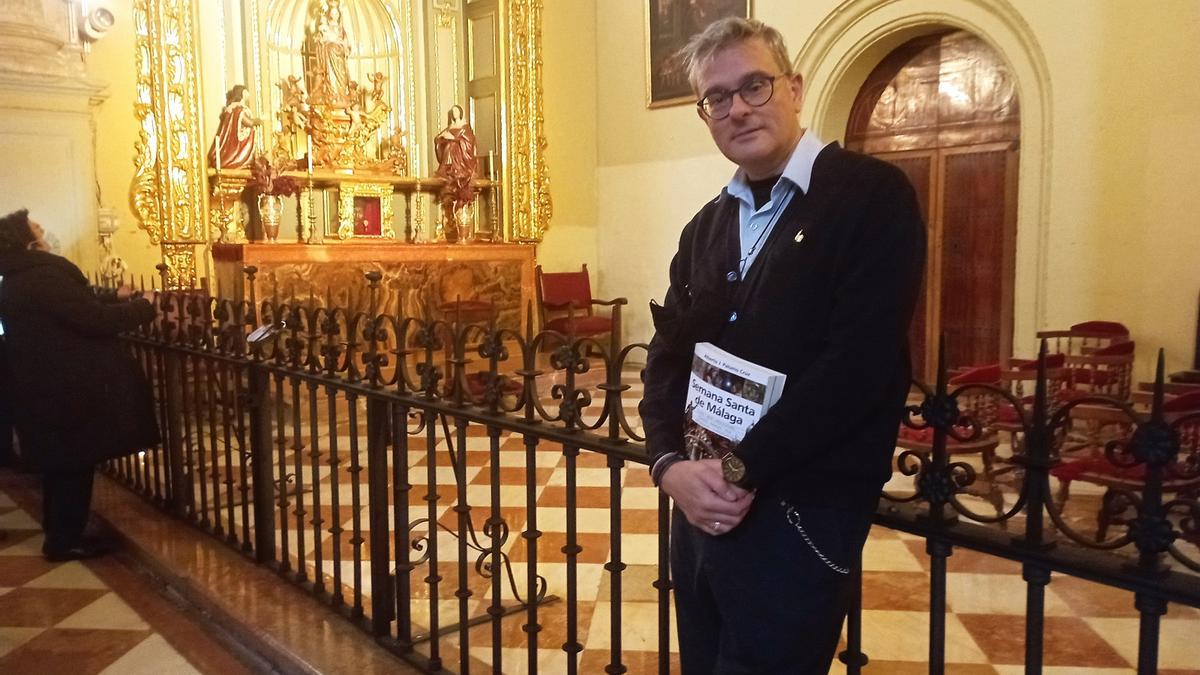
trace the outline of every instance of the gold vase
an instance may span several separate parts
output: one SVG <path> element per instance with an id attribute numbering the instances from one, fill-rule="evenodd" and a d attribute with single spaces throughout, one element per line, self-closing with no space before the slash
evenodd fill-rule
<path id="1" fill-rule="evenodd" d="M 264 237 L 267 242 L 276 242 L 279 234 L 283 207 L 283 196 L 263 194 L 258 197 L 258 203 Z"/>

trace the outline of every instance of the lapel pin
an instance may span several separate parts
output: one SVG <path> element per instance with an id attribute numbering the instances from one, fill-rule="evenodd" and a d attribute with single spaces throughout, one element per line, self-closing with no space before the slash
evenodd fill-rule
<path id="1" fill-rule="evenodd" d="M 794 242 L 798 244 L 802 242 L 804 239 L 805 234 L 803 228 L 797 232 L 794 238 Z"/>

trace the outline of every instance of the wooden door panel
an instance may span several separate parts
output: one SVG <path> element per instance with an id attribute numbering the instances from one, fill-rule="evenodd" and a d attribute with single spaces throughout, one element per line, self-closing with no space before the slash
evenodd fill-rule
<path id="1" fill-rule="evenodd" d="M 942 201 L 941 329 L 946 337 L 947 362 L 951 368 L 995 362 L 1000 359 L 1000 336 L 1002 332 L 1004 259 L 1005 241 L 1007 152 L 1002 150 L 946 154 L 943 164 L 944 191 Z"/>
<path id="2" fill-rule="evenodd" d="M 962 30 L 917 37 L 894 50 L 877 65 L 860 89 L 852 106 L 846 132 L 846 146 L 891 162 L 903 170 L 916 189 L 930 242 L 923 288 L 910 335 L 916 376 L 933 380 L 939 340 L 944 335 L 949 368 L 1007 360 L 1011 353 L 1015 275 L 1017 176 L 1020 112 L 1015 81 L 1004 58 L 979 37 Z"/>
<path id="3" fill-rule="evenodd" d="M 930 205 L 935 203 L 934 186 L 934 174 L 935 158 L 933 152 L 924 151 L 916 153 L 885 153 L 876 156 L 902 169 L 915 189 L 923 222 L 931 228 Z M 927 266 L 923 277 L 920 291 L 908 335 L 914 376 L 924 380 L 928 377 L 926 356 L 929 345 L 927 337 L 932 319 L 927 316 L 927 296 L 929 281 L 929 267 Z"/>

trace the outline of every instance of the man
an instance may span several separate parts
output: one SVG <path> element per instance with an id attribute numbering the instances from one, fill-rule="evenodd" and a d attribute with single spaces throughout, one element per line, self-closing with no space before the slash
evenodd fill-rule
<path id="1" fill-rule="evenodd" d="M 820 673 L 829 670 L 847 608 L 848 574 L 864 543 L 882 485 L 889 478 L 895 438 L 911 376 L 906 333 L 920 285 L 926 240 L 913 190 L 901 172 L 890 165 L 825 143 L 799 125 L 803 80 L 792 68 L 780 33 L 758 21 L 733 18 L 713 23 L 683 49 L 699 112 L 719 150 L 739 168 L 722 193 L 702 208 L 682 232 L 663 306 L 651 305 L 656 332 L 649 350 L 642 414 L 653 462 L 652 479 L 676 502 L 672 530 L 672 562 L 683 673 Z M 682 435 L 686 389 L 694 344 L 706 340 L 740 357 L 786 374 L 784 395 L 732 452 L 721 459 L 684 460 Z"/>

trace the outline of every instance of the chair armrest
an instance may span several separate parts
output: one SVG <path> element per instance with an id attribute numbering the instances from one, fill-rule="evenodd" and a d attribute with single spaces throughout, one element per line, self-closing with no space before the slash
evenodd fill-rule
<path id="1" fill-rule="evenodd" d="M 624 305 L 628 304 L 628 300 L 624 297 L 619 297 L 612 300 L 592 299 L 591 302 L 594 305 L 612 306 L 619 305 Z"/>

